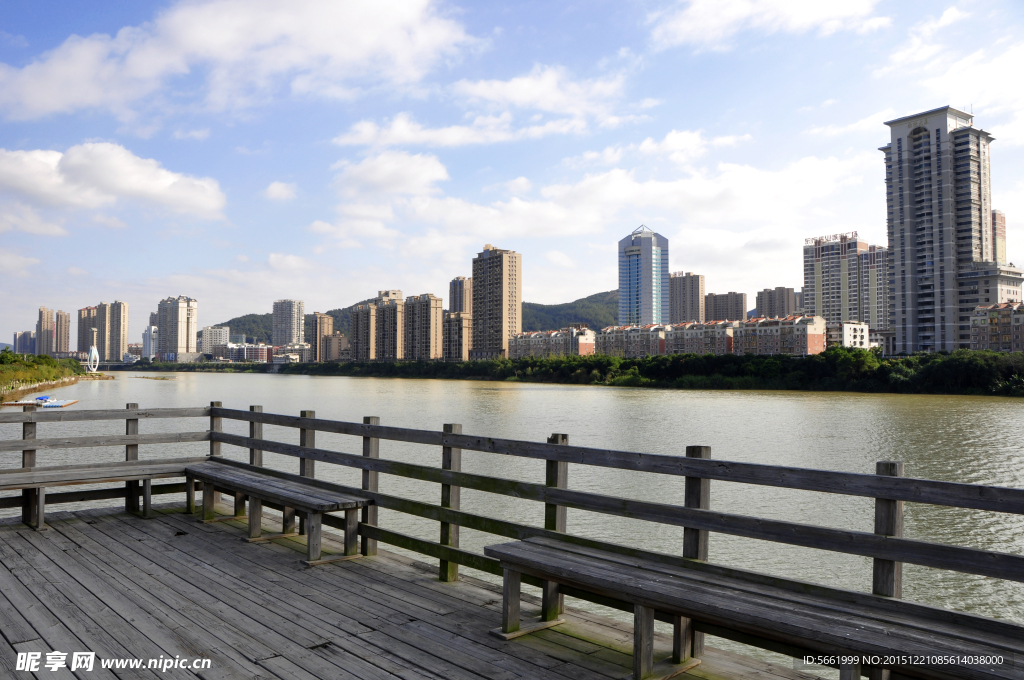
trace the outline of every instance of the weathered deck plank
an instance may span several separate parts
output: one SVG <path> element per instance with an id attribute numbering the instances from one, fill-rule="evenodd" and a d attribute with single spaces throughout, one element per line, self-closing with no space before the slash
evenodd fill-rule
<path id="1" fill-rule="evenodd" d="M 50 515 L 50 532 L 36 533 L 10 521 L 0 522 L 0 676 L 11 674 L 17 651 L 96 651 L 99 655 L 153 658 L 159 656 L 210 657 L 215 667 L 207 671 L 108 673 L 107 677 L 264 678 L 389 680 L 394 679 L 594 680 L 622 677 L 631 665 L 629 626 L 586 612 L 569 611 L 567 625 L 506 643 L 486 633 L 500 621 L 500 597 L 493 585 L 465 576 L 457 583 L 439 583 L 435 567 L 390 553 L 310 569 L 300 564 L 305 537 L 292 537 L 261 544 L 244 543 L 248 528 L 243 520 L 203 524 L 175 509 L 158 509 L 157 518 L 147 521 L 110 508 Z M 811 676 L 713 651 L 690 678 L 745 680 L 807 680 Z M 655 658 L 669 654 L 670 640 L 660 636 Z M 342 550 L 340 539 L 326 533 L 325 550 Z M 539 599 L 526 595 L 523 600 L 526 610 L 539 609 Z M 74 677 L 42 670 L 38 677 Z"/>

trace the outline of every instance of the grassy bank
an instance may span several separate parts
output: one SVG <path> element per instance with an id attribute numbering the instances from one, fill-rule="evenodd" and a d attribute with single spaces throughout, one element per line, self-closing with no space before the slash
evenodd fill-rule
<path id="1" fill-rule="evenodd" d="M 78 361 L 71 359 L 57 360 L 47 355 L 16 355 L 7 347 L 0 351 L 0 395 L 22 390 L 34 384 L 52 381 L 83 374 L 84 370 Z"/>
<path id="2" fill-rule="evenodd" d="M 464 379 L 687 389 L 755 389 L 1024 396 L 1024 354 L 961 350 L 948 354 L 919 354 L 907 357 L 883 358 L 861 349 L 834 348 L 812 357 L 676 355 L 629 359 L 604 356 L 537 358 L 451 363 L 433 362 L 291 364 L 278 367 L 281 373 L 291 374 L 411 378 Z M 269 372 L 273 368 L 265 364 L 135 364 L 133 370 L 205 372 Z"/>

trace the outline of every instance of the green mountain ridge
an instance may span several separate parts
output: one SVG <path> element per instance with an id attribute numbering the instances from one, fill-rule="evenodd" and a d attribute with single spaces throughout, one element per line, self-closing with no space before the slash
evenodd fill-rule
<path id="1" fill-rule="evenodd" d="M 538 303 L 524 302 L 522 327 L 523 331 L 553 330 L 563 328 L 572 323 L 587 323 L 591 329 L 599 329 L 617 323 L 618 303 L 617 289 L 596 294 L 567 303 L 548 305 Z M 240 316 L 216 325 L 229 327 L 232 334 L 245 334 L 251 341 L 270 343 L 272 336 L 272 313 L 258 314 L 253 313 Z M 351 313 L 355 306 L 368 301 L 363 301 L 347 307 L 329 310 L 325 313 L 333 317 L 335 330 L 350 336 L 350 325 Z M 306 314 L 305 319 L 305 333 L 308 338 L 312 333 L 313 314 Z"/>

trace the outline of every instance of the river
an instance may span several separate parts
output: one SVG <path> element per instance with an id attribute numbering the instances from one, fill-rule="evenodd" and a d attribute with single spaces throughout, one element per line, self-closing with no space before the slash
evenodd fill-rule
<path id="1" fill-rule="evenodd" d="M 130 401 L 145 407 L 202 406 L 214 400 L 239 410 L 258 403 L 268 412 L 298 415 L 301 410 L 314 410 L 317 417 L 353 421 L 375 414 L 386 425 L 440 430 L 443 423 L 462 423 L 464 433 L 542 441 L 554 432 L 567 433 L 571 444 L 682 456 L 687 445 L 709 445 L 713 458 L 865 473 L 873 473 L 876 460 L 903 460 L 907 476 L 1024 488 L 1024 401 L 1010 398 L 748 391 L 685 391 L 491 382 L 298 376 L 266 374 L 155 374 L 172 380 L 141 379 L 139 374 L 118 373 L 116 380 L 84 382 L 55 391 L 60 398 L 81 400 L 73 409 L 123 408 Z M 858 591 L 870 591 L 871 559 L 712 534 L 709 561 Z M 711 509 L 869 532 L 873 530 L 873 500 L 713 481 Z M 903 598 L 1024 623 L 1024 585 L 905 564 Z M 1024 517 L 990 512 L 907 504 L 905 537 L 1024 555 Z M 569 488 L 669 503 L 682 503 L 683 478 L 573 465 L 569 471 Z M 585 536 L 672 553 L 681 551 L 682 529 L 569 509 L 568 530 Z M 466 511 L 541 525 L 543 520 L 542 504 L 464 489 L 461 504 Z M 462 470 L 543 483 L 544 465 L 539 461 L 465 451 Z M 124 448 L 39 451 L 39 465 L 119 460 Z M 437 485 L 381 475 L 380 490 L 438 504 L 440 495 Z M 440 449 L 381 441 L 381 457 L 439 466 Z M 40 424 L 38 437 L 124 432 L 121 422 Z M 436 541 L 437 523 L 382 510 L 381 525 Z M 140 432 L 207 429 L 204 419 L 142 421 Z M 206 443 L 141 447 L 142 458 L 205 453 Z M 317 477 L 358 486 L 360 471 L 317 463 Z M 362 449 L 356 438 L 318 432 L 317 446 L 357 453 Z M 462 547 L 476 551 L 503 538 L 463 529 Z M 265 438 L 298 443 L 295 429 L 265 427 Z M 294 472 L 296 459 L 265 453 L 266 464 Z M 0 439 L 20 438 L 20 426 L 0 425 Z M 247 424 L 227 421 L 225 431 L 247 434 Z M 247 452 L 225 445 L 224 455 L 247 460 Z M 3 464 L 16 468 L 18 454 L 9 454 Z"/>

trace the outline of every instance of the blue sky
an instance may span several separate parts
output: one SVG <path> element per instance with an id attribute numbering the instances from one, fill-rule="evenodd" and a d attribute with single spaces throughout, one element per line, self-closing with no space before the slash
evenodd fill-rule
<path id="1" fill-rule="evenodd" d="M 360 3 L 234 0 L 114 3 L 36 1 L 5 4 L 0 33 L 0 338 L 34 327 L 38 306 L 73 310 L 117 298 L 130 303 L 132 343 L 160 298 L 182 294 L 198 298 L 200 326 L 221 322 L 237 314 L 270 311 L 273 299 L 305 299 L 307 311 L 344 307 L 386 288 L 445 296 L 450 278 L 470 274 L 470 261 L 486 242 L 523 253 L 525 300 L 555 304 L 616 287 L 615 242 L 643 222 L 670 239 L 671 269 L 705 273 L 708 292 L 745 291 L 802 284 L 801 246 L 805 237 L 855 230 L 872 243 L 885 243 L 882 147 L 889 139 L 884 120 L 949 104 L 973 109 L 976 125 L 993 132 L 993 201 L 1007 214 L 1009 259 L 1024 265 L 1017 225 L 1024 217 L 1024 8 L 1015 2 L 708 0 L 661 2 Z"/>

